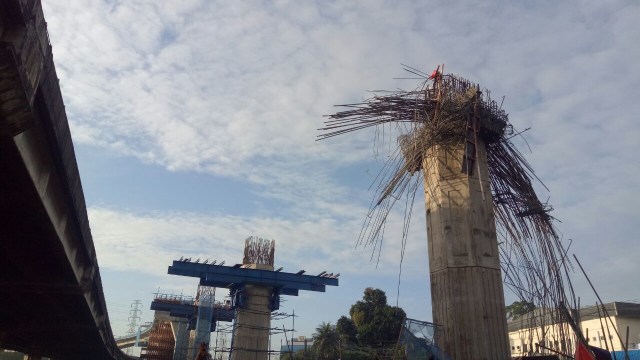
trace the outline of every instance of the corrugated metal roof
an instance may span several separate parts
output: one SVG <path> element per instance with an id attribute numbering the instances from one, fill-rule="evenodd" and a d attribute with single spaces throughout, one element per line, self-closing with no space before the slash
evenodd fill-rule
<path id="1" fill-rule="evenodd" d="M 640 360 L 640 349 L 638 350 L 628 350 L 629 360 Z M 623 351 L 614 351 L 616 352 L 612 352 L 612 359 L 623 360 L 625 359 L 625 355 Z"/>
<path id="2" fill-rule="evenodd" d="M 514 320 L 507 322 L 509 332 L 530 328 L 532 323 L 533 317 L 537 323 L 553 324 L 557 321 L 553 309 L 547 309 L 543 311 L 539 309 L 535 309 L 533 313 L 525 314 Z M 604 304 L 604 307 L 610 316 L 640 318 L 640 303 L 622 302 L 612 302 Z M 580 321 L 584 321 L 593 319 L 604 318 L 605 314 L 600 304 L 599 308 L 594 305 L 580 308 Z"/>
<path id="3" fill-rule="evenodd" d="M 606 311 L 610 316 L 633 317 L 640 317 L 640 303 L 620 302 L 612 302 L 604 304 Z M 604 317 L 605 315 L 602 309 L 602 305 L 599 306 L 599 310 L 595 305 L 591 306 L 580 308 L 580 317 L 582 321 L 593 319 L 600 317 Z"/>

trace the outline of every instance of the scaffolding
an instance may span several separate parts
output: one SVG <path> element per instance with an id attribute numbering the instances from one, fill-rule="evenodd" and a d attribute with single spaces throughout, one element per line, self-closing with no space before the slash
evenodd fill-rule
<path id="1" fill-rule="evenodd" d="M 405 354 L 407 360 L 422 359 L 445 360 L 450 360 L 436 344 L 442 330 L 436 325 L 432 323 L 406 318 L 402 326 L 398 342 L 398 347 L 403 346 Z"/>
<path id="2" fill-rule="evenodd" d="M 197 319 L 195 331 L 195 337 L 193 346 L 194 350 L 199 349 L 201 344 L 206 344 L 207 348 L 210 341 L 210 336 L 212 328 L 214 304 L 215 300 L 215 287 L 204 286 L 200 285 L 198 288 L 198 294 L 196 300 L 196 304 L 198 308 Z"/>
<path id="3" fill-rule="evenodd" d="M 141 351 L 140 359 L 159 360 L 172 360 L 175 344 L 173 333 L 171 327 L 171 323 L 167 321 L 159 321 L 149 335 L 149 345 Z"/>

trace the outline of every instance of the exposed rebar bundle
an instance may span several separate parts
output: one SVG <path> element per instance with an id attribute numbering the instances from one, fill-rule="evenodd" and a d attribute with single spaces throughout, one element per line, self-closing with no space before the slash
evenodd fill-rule
<path id="1" fill-rule="evenodd" d="M 256 236 L 251 236 L 245 240 L 245 244 L 243 264 L 249 264 L 274 265 L 274 261 L 275 241 L 261 238 Z"/>
<path id="2" fill-rule="evenodd" d="M 436 71 L 430 76 L 413 68 L 406 69 L 424 79 L 418 88 L 408 91 L 376 91 L 373 96 L 359 103 L 337 105 L 347 109 L 330 115 L 318 139 L 324 139 L 375 126 L 378 143 L 381 133 L 397 135 L 397 146 L 391 149 L 383 167 L 374 181 L 376 193 L 357 243 L 380 251 L 388 216 L 398 201 L 404 205 L 405 223 L 402 236 L 403 252 L 416 193 L 424 185 L 425 194 L 429 197 L 434 185 L 422 176 L 412 176 L 417 172 L 427 170 L 424 159 L 446 151 L 464 150 L 461 172 L 470 175 L 479 170 L 475 157 L 477 143 L 481 140 L 485 144 L 489 179 L 479 179 L 490 183 L 491 193 L 482 196 L 492 196 L 498 234 L 501 241 L 500 254 L 504 281 L 521 299 L 535 304 L 539 311 L 530 317 L 530 326 L 542 329 L 551 323 L 559 323 L 563 320 L 556 310 L 561 303 L 576 305 L 568 276 L 571 266 L 564 247 L 553 223 L 554 219 L 549 213 L 553 207 L 537 198 L 532 179 L 537 179 L 533 169 L 511 141 L 514 133 L 506 112 L 492 99 L 488 90 L 481 90 L 479 86 L 461 77 Z"/>

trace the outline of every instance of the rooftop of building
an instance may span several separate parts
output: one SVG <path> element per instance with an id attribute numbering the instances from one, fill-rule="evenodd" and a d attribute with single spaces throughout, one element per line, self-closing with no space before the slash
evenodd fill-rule
<path id="1" fill-rule="evenodd" d="M 580 308 L 579 315 L 579 321 L 585 321 L 605 317 L 607 314 L 612 317 L 640 318 L 640 303 L 626 302 L 619 302 L 616 301 L 597 306 L 593 305 Z M 558 322 L 558 314 L 556 309 L 544 309 L 536 308 L 532 313 L 528 313 L 508 322 L 508 331 L 511 332 L 519 330 L 526 329 L 543 324 L 548 325 L 553 324 Z M 572 316 L 576 316 L 576 311 L 572 309 Z"/>

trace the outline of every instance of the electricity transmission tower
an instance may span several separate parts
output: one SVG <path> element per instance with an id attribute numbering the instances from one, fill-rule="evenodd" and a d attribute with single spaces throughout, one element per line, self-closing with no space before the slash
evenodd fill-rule
<path id="1" fill-rule="evenodd" d="M 128 322 L 129 327 L 127 333 L 131 335 L 135 333 L 137 329 L 139 322 L 141 319 L 140 315 L 142 311 L 141 308 L 142 305 L 141 300 L 134 300 L 130 307 L 129 315 L 128 319 L 129 323 Z"/>
<path id="2" fill-rule="evenodd" d="M 127 335 L 134 335 L 136 332 L 141 318 L 140 316 L 142 311 L 141 308 L 142 304 L 141 300 L 134 300 L 131 305 L 130 308 L 128 320 L 129 321 Z M 129 355 L 133 348 L 134 347 L 129 347 L 124 351 Z"/>

